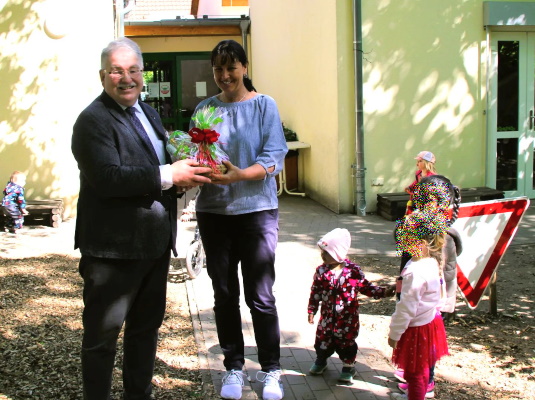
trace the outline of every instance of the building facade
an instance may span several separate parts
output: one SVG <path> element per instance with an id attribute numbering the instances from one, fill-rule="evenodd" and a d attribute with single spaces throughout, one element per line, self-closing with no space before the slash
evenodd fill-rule
<path id="1" fill-rule="evenodd" d="M 230 38 L 244 44 L 250 57 L 250 74 L 257 90 L 276 99 L 283 123 L 297 133 L 299 139 L 311 145 L 299 153 L 299 186 L 312 198 L 337 213 L 374 213 L 378 193 L 402 191 L 414 178 L 416 153 L 426 149 L 436 154 L 436 169 L 461 187 L 487 186 L 505 191 L 507 197 L 526 196 L 534 199 L 535 83 L 535 1 L 429 0 L 273 0 L 147 1 L 125 2 L 124 15 L 108 1 L 46 0 L 24 2 L 7 0 L 1 9 L 3 51 L 1 57 L 4 107 L 0 107 L 0 174 L 7 179 L 14 168 L 28 173 L 28 196 L 35 198 L 61 197 L 74 205 L 77 192 L 77 169 L 70 152 L 71 127 L 77 115 L 101 90 L 98 74 L 100 49 L 120 32 L 138 42 L 144 53 L 147 84 L 143 99 L 158 108 L 169 130 L 186 126 L 193 108 L 202 98 L 217 93 L 209 65 L 209 52 L 220 40 Z M 58 7 L 66 7 L 77 18 L 56 20 Z"/>

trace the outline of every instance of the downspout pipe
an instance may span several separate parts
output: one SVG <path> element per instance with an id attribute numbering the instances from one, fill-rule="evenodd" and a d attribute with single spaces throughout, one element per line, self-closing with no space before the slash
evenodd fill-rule
<path id="1" fill-rule="evenodd" d="M 123 7 L 123 0 L 115 0 L 116 20 L 116 37 L 124 37 L 124 23 L 125 15 L 131 11 L 135 6 L 135 0 L 129 0 L 127 5 Z"/>
<path id="2" fill-rule="evenodd" d="M 247 34 L 250 23 L 250 19 L 244 19 L 242 15 L 242 20 L 241 20 L 239 25 L 241 30 L 242 41 L 243 47 L 247 56 L 248 56 L 249 59 L 248 47 Z"/>
<path id="3" fill-rule="evenodd" d="M 491 87 L 491 80 L 490 76 L 491 72 L 492 52 L 491 43 L 491 33 L 489 25 L 485 25 L 486 43 L 486 78 L 485 83 L 486 107 L 485 111 L 486 121 L 486 128 L 485 137 L 487 137 L 486 165 L 488 165 L 488 158 L 490 153 L 491 140 L 489 140 L 489 126 L 491 126 L 490 115 L 489 111 L 490 109 Z M 496 180 L 494 180 L 494 184 L 491 180 L 490 172 L 490 168 L 487 167 L 485 174 L 485 184 L 489 187 L 495 187 Z"/>
<path id="4" fill-rule="evenodd" d="M 365 178 L 364 147 L 363 99 L 362 90 L 363 83 L 362 66 L 362 23 L 361 0 L 353 0 L 353 24 L 354 32 L 353 37 L 354 65 L 355 77 L 354 81 L 355 97 L 355 112 L 356 132 L 355 155 L 355 164 L 352 165 L 354 182 L 354 199 L 353 201 L 354 213 L 360 216 L 366 216 Z"/>

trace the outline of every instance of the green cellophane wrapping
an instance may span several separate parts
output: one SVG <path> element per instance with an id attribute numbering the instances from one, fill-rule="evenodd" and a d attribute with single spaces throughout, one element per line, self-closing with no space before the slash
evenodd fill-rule
<path id="1" fill-rule="evenodd" d="M 222 162 L 230 159 L 228 155 L 221 149 L 216 138 L 214 142 L 202 141 L 198 143 L 194 143 L 191 132 L 196 130 L 192 129 L 190 133 L 178 130 L 171 133 L 167 142 L 166 148 L 174 162 L 179 160 L 188 159 L 196 160 L 200 165 L 212 168 L 212 172 L 216 174 L 226 174 L 227 168 Z M 192 119 L 195 124 L 195 128 L 198 128 L 196 132 L 202 131 L 205 132 L 210 131 L 218 137 L 220 135 L 213 131 L 213 127 L 224 120 L 220 117 L 221 113 L 219 109 L 214 107 L 204 107 L 196 112 Z M 195 131 L 193 137 L 196 137 Z"/>

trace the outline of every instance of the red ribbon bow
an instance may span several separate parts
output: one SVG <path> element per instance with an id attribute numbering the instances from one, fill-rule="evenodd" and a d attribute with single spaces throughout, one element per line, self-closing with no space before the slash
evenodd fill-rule
<path id="1" fill-rule="evenodd" d="M 217 142 L 220 134 L 213 130 L 207 129 L 200 129 L 195 127 L 189 130 L 188 134 L 189 134 L 193 143 L 203 143 L 211 144 Z"/>

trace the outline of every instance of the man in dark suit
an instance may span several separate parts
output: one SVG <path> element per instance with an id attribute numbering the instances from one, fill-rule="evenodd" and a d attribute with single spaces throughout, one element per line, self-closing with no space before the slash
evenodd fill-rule
<path id="1" fill-rule="evenodd" d="M 143 63 L 141 51 L 136 43 L 122 37 L 112 42 L 102 51 L 100 77 L 105 91 L 79 115 L 73 129 L 72 150 L 80 171 L 80 185 L 74 246 L 81 251 L 79 270 L 84 282 L 83 340 L 82 345 L 82 374 L 85 400 L 110 400 L 112 375 L 118 336 L 124 323 L 124 357 L 123 366 L 124 400 L 151 399 L 151 384 L 157 346 L 157 335 L 165 313 L 167 274 L 172 250 L 176 257 L 177 205 L 177 186 L 183 190 L 210 182 L 209 178 L 199 175 L 210 172 L 209 168 L 200 167 L 192 160 L 183 160 L 171 164 L 165 149 L 166 132 L 156 111 L 138 99 L 143 86 Z"/>

